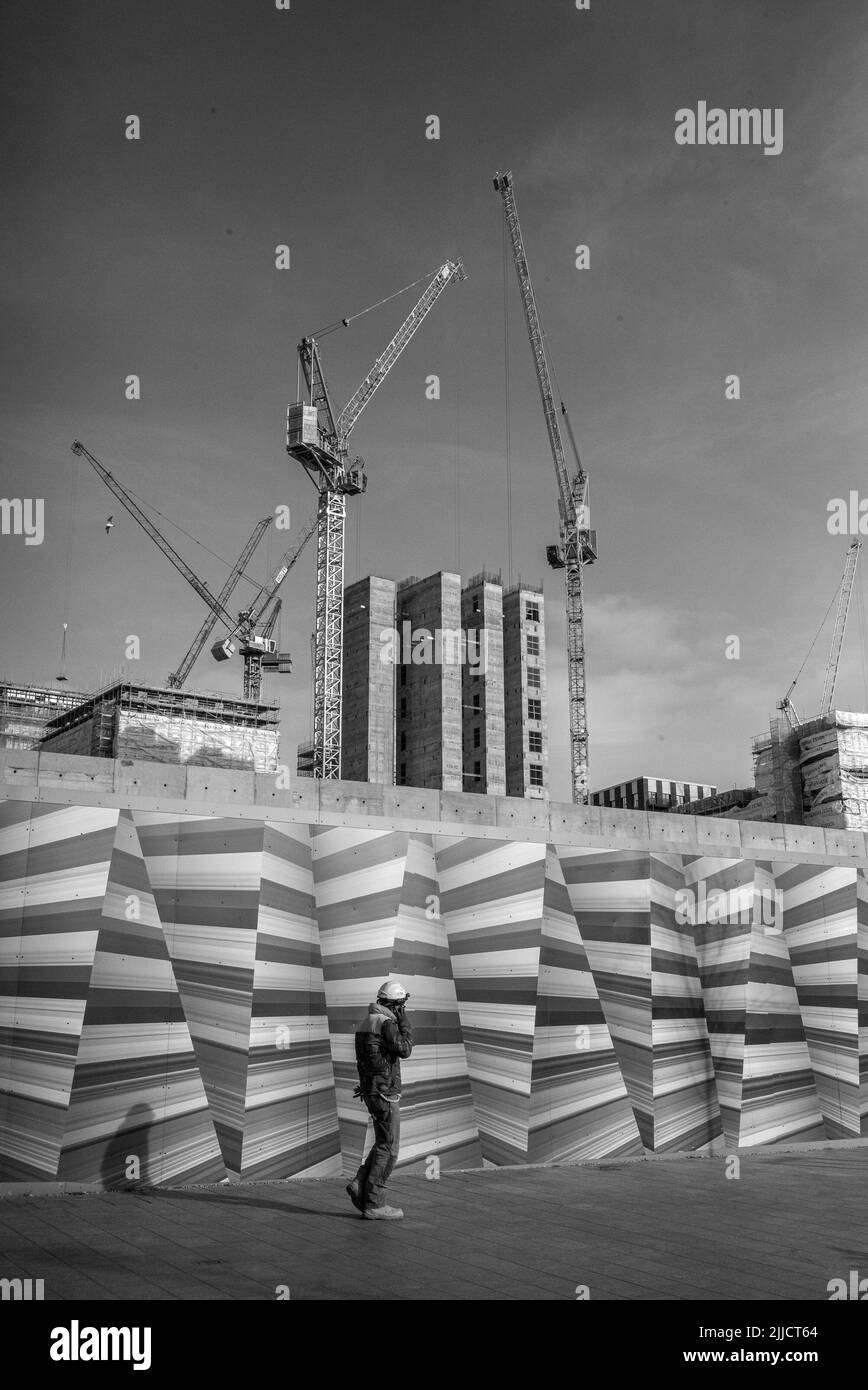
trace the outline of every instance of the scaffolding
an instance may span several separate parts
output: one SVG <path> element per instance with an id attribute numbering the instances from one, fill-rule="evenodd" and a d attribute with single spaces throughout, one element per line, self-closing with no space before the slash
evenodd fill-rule
<path id="1" fill-rule="evenodd" d="M 858 830 L 868 830 L 868 714 L 840 711 L 831 711 L 801 725 L 798 731 L 799 749 L 799 771 L 802 795 L 802 814 L 804 824 Z"/>
<path id="2" fill-rule="evenodd" d="M 86 693 L 33 684 L 0 680 L 0 748 L 28 750 L 38 747 L 42 741 L 47 725 L 57 716 L 73 709 L 89 698 Z"/>
<path id="3" fill-rule="evenodd" d="M 801 805 L 802 798 L 799 776 L 799 732 L 792 730 L 787 720 L 779 715 L 770 720 L 770 740 L 773 790 L 777 821 L 790 824 L 802 824 Z"/>
<path id="4" fill-rule="evenodd" d="M 310 740 L 299 744 L 297 748 L 297 777 L 313 778 L 315 774 L 315 752 L 316 746 L 314 741 Z"/>
<path id="5" fill-rule="evenodd" d="M 868 830 L 868 714 L 832 711 L 806 721 L 793 730 L 785 718 L 772 717 L 769 732 L 753 739 L 754 773 L 758 794 L 773 807 L 773 820 L 782 823 L 814 825 L 830 828 Z"/>
<path id="6" fill-rule="evenodd" d="M 42 745 L 48 750 L 91 756 L 267 772 L 278 770 L 280 705 L 166 687 L 116 682 L 84 699 L 75 708 L 59 714 L 48 723 Z"/>

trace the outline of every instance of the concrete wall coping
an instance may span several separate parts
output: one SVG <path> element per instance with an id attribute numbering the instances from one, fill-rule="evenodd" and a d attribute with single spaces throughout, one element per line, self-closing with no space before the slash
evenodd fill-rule
<path id="1" fill-rule="evenodd" d="M 644 852 L 868 866 L 868 836 L 864 832 L 617 809 L 400 786 L 294 778 L 287 789 L 277 788 L 278 775 L 119 759 L 111 760 L 40 750 L 0 750 L 0 798 L 63 804 L 85 804 L 200 816 L 225 817 L 405 831 Z"/>

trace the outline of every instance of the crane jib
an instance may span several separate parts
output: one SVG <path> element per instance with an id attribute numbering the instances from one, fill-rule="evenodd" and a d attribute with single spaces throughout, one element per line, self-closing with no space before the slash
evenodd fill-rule
<path id="1" fill-rule="evenodd" d="M 72 444 L 72 451 L 78 455 L 83 455 L 130 514 L 154 541 L 175 567 L 211 609 L 217 609 L 219 618 L 231 628 L 234 622 L 233 618 L 220 604 L 205 584 L 184 560 L 154 523 L 150 519 L 128 491 L 95 457 L 79 440 Z"/>
<path id="2" fill-rule="evenodd" d="M 581 468 L 576 449 L 577 473 L 575 481 L 570 482 L 552 389 L 548 363 L 514 196 L 511 172 L 494 176 L 494 187 L 501 194 L 506 224 L 512 245 L 513 256 L 556 478 L 563 546 L 548 546 L 548 559 L 556 568 L 565 567 L 572 791 L 574 804 L 587 804 L 589 797 L 582 584 L 582 565 L 596 558 L 596 533 L 587 530 L 586 476 Z M 580 509 L 575 502 L 579 493 L 582 499 Z"/>
<path id="3" fill-rule="evenodd" d="M 410 312 L 341 413 L 337 422 L 337 434 L 343 448 L 359 417 L 424 320 L 431 308 L 454 278 L 467 278 L 460 258 L 457 262 L 446 262 L 438 271 L 418 302 Z"/>

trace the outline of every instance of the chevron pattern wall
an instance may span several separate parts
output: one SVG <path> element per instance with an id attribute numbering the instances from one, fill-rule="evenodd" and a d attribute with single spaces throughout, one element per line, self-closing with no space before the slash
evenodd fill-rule
<path id="1" fill-rule="evenodd" d="M 354 1098 L 353 1030 L 384 977 L 399 976 L 409 988 L 416 1047 L 405 1067 L 401 1164 L 416 1169 L 561 1162 L 664 1151 L 724 1152 L 735 1146 L 868 1135 L 868 880 L 865 867 L 523 842 L 518 839 L 209 815 L 0 799 L 0 1182 L 170 1183 L 329 1175 L 354 1170 L 368 1138 L 366 1111 Z"/>

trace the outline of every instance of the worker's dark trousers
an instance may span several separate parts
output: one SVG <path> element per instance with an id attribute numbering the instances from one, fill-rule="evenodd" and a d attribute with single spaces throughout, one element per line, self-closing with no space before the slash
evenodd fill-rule
<path id="1" fill-rule="evenodd" d="M 399 1150 L 400 1122 L 399 1105 L 397 1101 L 387 1101 L 379 1097 L 373 1098 L 365 1097 L 365 1103 L 374 1123 L 374 1143 L 365 1161 L 359 1169 L 356 1175 L 363 1208 L 377 1208 L 386 1205 L 385 1187 L 395 1165 Z"/>

